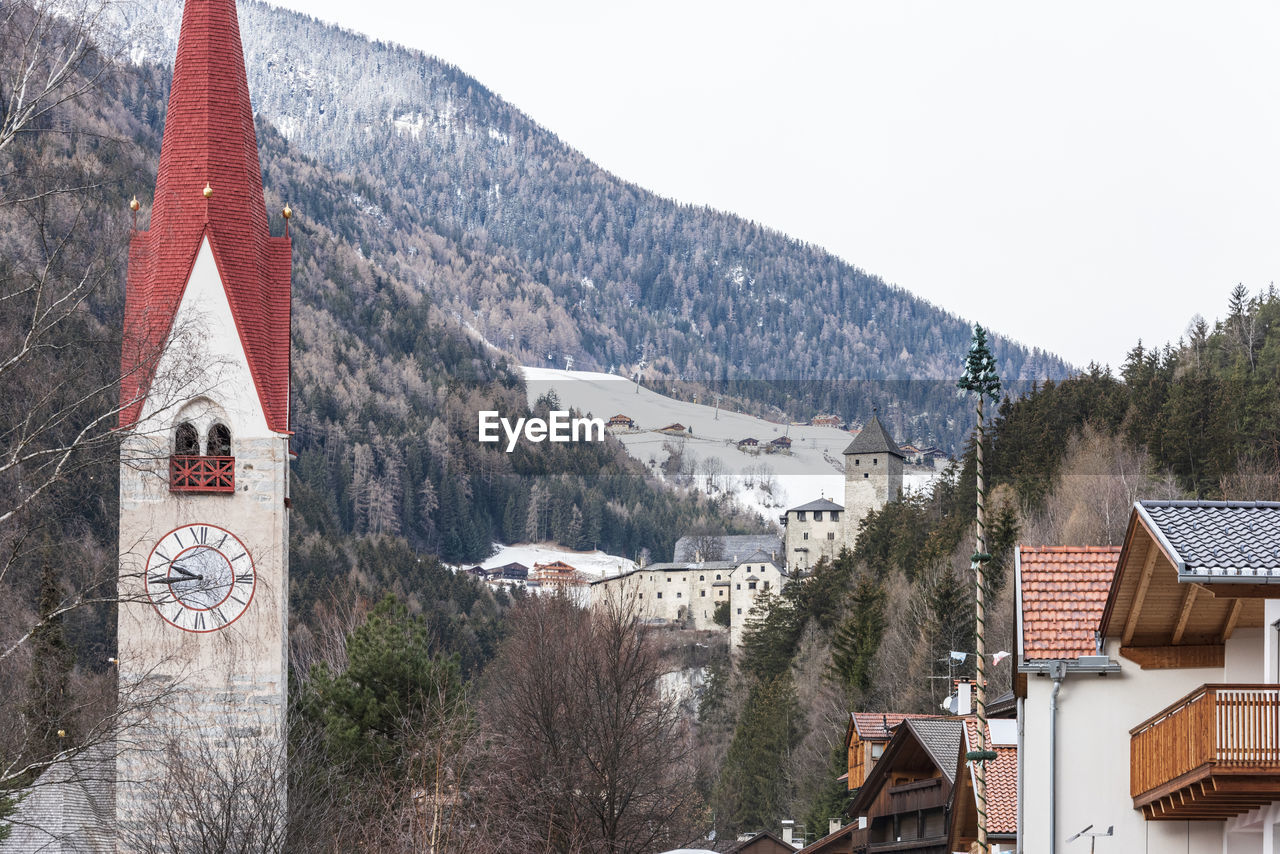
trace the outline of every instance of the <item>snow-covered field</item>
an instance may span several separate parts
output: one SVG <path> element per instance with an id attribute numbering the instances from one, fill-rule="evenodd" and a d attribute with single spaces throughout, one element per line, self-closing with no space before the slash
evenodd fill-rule
<path id="1" fill-rule="evenodd" d="M 515 562 L 532 569 L 535 564 L 561 561 L 594 578 L 610 576 L 636 568 L 636 563 L 626 558 L 607 554 L 601 551 L 578 552 L 547 544 L 519 544 L 508 546 L 495 543 L 496 553 L 479 564 L 483 569 L 491 569 Z"/>
<path id="2" fill-rule="evenodd" d="M 666 444 L 683 442 L 685 454 L 694 458 L 695 480 L 699 485 L 732 492 L 740 503 L 774 521 L 783 510 L 824 496 L 843 504 L 844 486 L 842 452 L 853 438 L 848 432 L 832 427 L 786 425 L 697 403 L 674 400 L 639 386 L 625 377 L 604 373 L 523 367 L 530 403 L 553 389 L 562 404 L 605 419 L 621 413 L 635 420 L 638 431 L 615 434 L 632 456 L 649 466 L 656 474 L 668 456 Z M 744 438 L 756 438 L 762 446 L 785 434 L 793 441 L 790 453 L 749 453 L 738 449 L 737 443 Z M 909 489 L 923 489 L 936 475 L 929 473 L 907 473 L 903 485 Z M 680 440 L 656 431 L 676 421 L 693 431 Z"/>

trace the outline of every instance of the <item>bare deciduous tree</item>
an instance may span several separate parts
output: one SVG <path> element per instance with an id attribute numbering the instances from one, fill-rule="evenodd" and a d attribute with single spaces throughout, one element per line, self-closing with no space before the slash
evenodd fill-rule
<path id="1" fill-rule="evenodd" d="M 490 821 L 489 834 L 500 833 L 509 850 L 647 852 L 688 841 L 706 818 L 694 789 L 690 739 L 675 702 L 662 691 L 662 667 L 658 650 L 634 611 L 615 603 L 584 611 L 562 597 L 537 597 L 524 602 L 511 616 L 511 632 L 490 672 L 481 715 L 486 734 L 492 739 L 485 781 L 473 791 L 501 821 Z"/>

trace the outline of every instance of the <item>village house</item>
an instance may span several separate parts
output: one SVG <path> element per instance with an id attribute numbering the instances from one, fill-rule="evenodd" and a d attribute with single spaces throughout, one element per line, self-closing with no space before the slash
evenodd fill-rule
<path id="1" fill-rule="evenodd" d="M 1226 853 L 1276 851 L 1280 808 L 1280 707 L 1279 600 L 1280 560 L 1280 504 L 1256 502 L 1144 501 L 1135 504 L 1121 549 L 1019 547 L 1016 553 L 1018 687 L 1024 736 L 1022 756 L 1024 848 L 1028 851 L 1064 852 L 1066 840 L 1088 825 L 1113 828 L 1107 851 Z"/>
<path id="2" fill-rule="evenodd" d="M 636 425 L 633 419 L 624 414 L 617 414 L 608 420 L 605 427 L 612 432 L 624 431 L 628 431 L 636 429 Z"/>
<path id="3" fill-rule="evenodd" d="M 956 851 L 968 851 L 977 838 L 977 803 L 973 787 L 974 763 L 965 760 L 966 754 L 979 746 L 977 718 L 971 716 L 952 717 L 906 717 L 896 727 L 880 758 L 871 768 L 846 811 L 852 822 L 802 850 L 808 854 L 869 854 L 910 851 L 916 854 L 949 854 Z M 986 733 L 997 758 L 986 765 L 988 834 L 992 854 L 1015 851 L 1017 832 L 1017 721 L 1010 719 L 989 720 Z"/>
<path id="4" fill-rule="evenodd" d="M 529 575 L 529 582 L 544 588 L 566 588 L 584 585 L 586 581 L 582 574 L 575 568 L 559 559 L 548 563 L 535 563 L 533 570 Z"/>
<path id="5" fill-rule="evenodd" d="M 760 442 L 756 439 L 751 437 L 748 437 L 737 441 L 737 449 L 745 451 L 758 451 Z"/>
<path id="6" fill-rule="evenodd" d="M 843 425 L 839 416 L 832 414 L 822 414 L 813 417 L 809 423 L 813 426 L 821 426 L 839 428 Z"/>
<path id="7" fill-rule="evenodd" d="M 770 452 L 779 452 L 790 451 L 792 444 L 792 440 L 786 435 L 772 439 L 769 445 Z"/>

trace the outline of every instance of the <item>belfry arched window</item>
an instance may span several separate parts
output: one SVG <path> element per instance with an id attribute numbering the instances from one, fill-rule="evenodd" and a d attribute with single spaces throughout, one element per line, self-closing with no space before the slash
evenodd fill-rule
<path id="1" fill-rule="evenodd" d="M 210 428 L 207 441 L 207 455 L 227 457 L 232 456 L 231 443 L 231 434 L 228 427 L 220 423 L 214 423 Z"/>
<path id="2" fill-rule="evenodd" d="M 231 430 L 220 420 L 211 420 L 208 402 L 197 401 L 195 405 L 190 405 L 178 416 L 183 419 L 175 429 L 173 449 L 169 464 L 170 491 L 184 493 L 233 493 L 235 489 L 235 459 L 232 455 Z M 200 431 L 204 431 L 203 454 Z M 220 419 L 224 417 L 219 413 L 216 417 Z"/>
<path id="3" fill-rule="evenodd" d="M 176 428 L 174 442 L 174 455 L 200 455 L 199 437 L 196 427 L 189 422 L 183 422 Z"/>

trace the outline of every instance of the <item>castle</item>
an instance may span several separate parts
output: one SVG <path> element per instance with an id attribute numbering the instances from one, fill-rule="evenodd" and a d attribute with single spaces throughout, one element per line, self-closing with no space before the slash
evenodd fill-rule
<path id="1" fill-rule="evenodd" d="M 822 498 L 787 510 L 779 520 L 784 527 L 784 537 L 754 536 L 686 537 L 677 542 L 671 563 L 656 563 L 626 573 L 593 581 L 590 587 L 592 604 L 626 601 L 637 607 L 642 617 L 651 622 L 682 625 L 707 630 L 728 625 L 731 648 L 740 645 L 747 617 L 761 595 L 779 592 L 787 583 L 807 575 L 821 559 L 834 559 L 843 547 L 853 548 L 865 517 L 902 495 L 904 456 L 878 417 L 873 417 L 844 450 L 845 505 Z"/>

